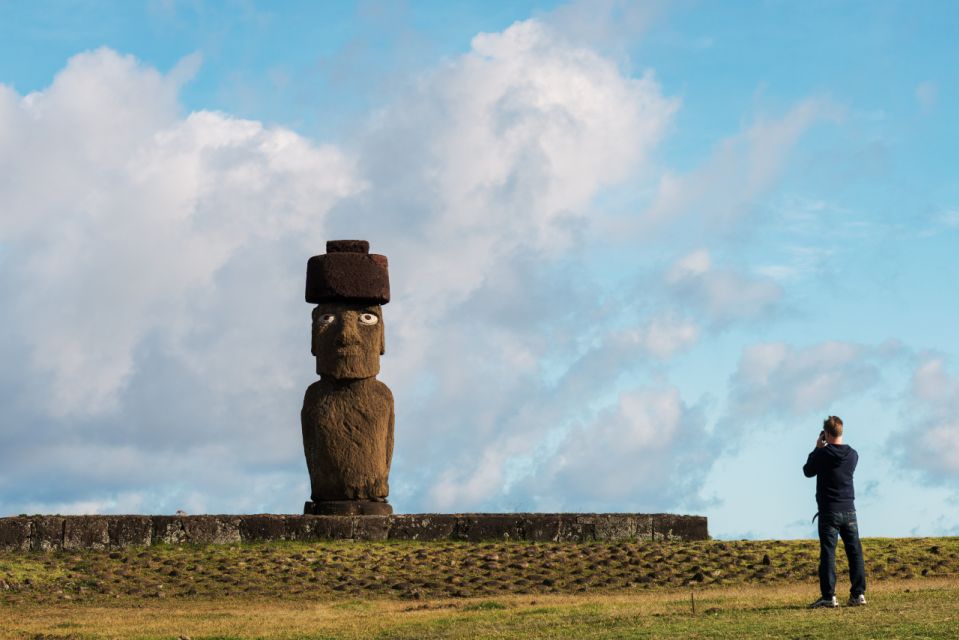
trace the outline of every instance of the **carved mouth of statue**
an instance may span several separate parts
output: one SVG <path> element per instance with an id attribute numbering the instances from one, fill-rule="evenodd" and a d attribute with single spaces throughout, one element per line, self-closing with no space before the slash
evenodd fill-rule
<path id="1" fill-rule="evenodd" d="M 342 347 L 336 347 L 336 354 L 339 356 L 357 356 L 362 355 L 363 351 L 362 347 L 358 346 L 346 346 Z"/>

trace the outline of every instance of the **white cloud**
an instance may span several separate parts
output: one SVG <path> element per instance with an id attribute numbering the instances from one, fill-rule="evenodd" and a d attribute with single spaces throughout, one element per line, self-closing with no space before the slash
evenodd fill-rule
<path id="1" fill-rule="evenodd" d="M 4 274 L 5 285 L 14 293 L 13 329 L 29 347 L 31 368 L 50 375 L 45 408 L 55 415 L 93 415 L 116 409 L 119 395 L 134 371 L 135 352 L 146 336 L 157 333 L 177 345 L 200 325 L 221 324 L 224 334 L 238 329 L 253 343 L 267 327 L 252 325 L 256 318 L 220 316 L 215 309 L 200 310 L 220 287 L 214 280 L 233 261 L 244 261 L 257 246 L 271 245 L 276 260 L 283 241 L 304 251 L 304 238 L 322 238 L 324 214 L 339 200 L 362 187 L 345 156 L 333 147 L 316 147 L 292 132 L 205 111 L 181 117 L 177 104 L 178 84 L 186 74 L 182 65 L 168 76 L 107 49 L 76 55 L 48 89 L 20 98 L 6 88 L 1 98 L 0 128 L 13 134 L 0 140 L 0 166 L 9 179 L 0 184 L 0 198 L 5 202 L 0 237 L 16 267 Z M 245 295 L 249 295 L 262 284 L 253 282 Z M 275 295 L 261 303 L 276 304 Z"/>
<path id="2" fill-rule="evenodd" d="M 605 398 L 618 380 L 631 372 L 654 367 L 695 344 L 700 334 L 697 326 L 681 318 L 664 314 L 634 328 L 604 331 L 598 344 L 563 366 L 563 374 L 552 384 L 544 384 L 540 371 L 516 372 L 507 358 L 486 356 L 475 377 L 456 374 L 453 364 L 423 410 L 425 416 L 432 416 L 443 430 L 430 433 L 431 438 L 462 441 L 470 444 L 451 448 L 460 455 L 443 468 L 429 489 L 429 505 L 438 510 L 484 508 L 491 504 L 508 510 L 536 495 L 537 508 L 557 509 L 563 496 L 570 498 L 566 489 L 543 479 L 552 476 L 559 467 L 567 468 L 579 446 L 570 444 L 569 425 L 583 419 L 596 423 L 587 433 L 608 435 L 607 418 L 615 413 L 618 421 L 637 419 L 624 427 L 633 451 L 643 448 L 644 432 L 656 417 L 667 417 L 678 410 L 685 421 L 689 413 L 674 387 L 621 394 L 618 411 L 605 407 Z M 703 454 L 698 446 L 690 453 L 687 440 L 668 438 L 650 446 L 670 459 Z M 657 504 L 680 500 L 695 491 L 692 474 L 689 483 L 679 483 L 657 497 Z M 564 506 L 587 510 L 591 500 L 600 498 L 601 490 L 580 493 Z M 627 508 L 619 493 L 606 496 L 610 508 Z M 454 358 L 470 352 L 443 340 Z M 429 451 L 434 442 L 423 445 L 422 459 L 436 458 Z M 643 406 L 645 419 L 641 420 L 630 412 Z M 541 351 L 538 355 L 540 362 L 552 354 Z M 662 391 L 666 402 L 652 401 Z M 663 428 L 670 432 L 676 425 L 664 423 Z M 484 343 L 487 353 L 496 345 Z M 607 438 L 596 446 L 610 446 Z M 473 340 L 485 338 L 474 334 Z"/>
<path id="3" fill-rule="evenodd" d="M 942 358 L 930 355 L 918 364 L 913 374 L 909 396 L 910 409 L 906 419 L 907 426 L 904 433 L 897 434 L 896 440 L 909 464 L 915 468 L 925 471 L 932 477 L 959 480 L 959 377 L 949 373 Z"/>
<path id="4" fill-rule="evenodd" d="M 693 500 L 701 481 L 713 462 L 712 443 L 703 428 L 702 418 L 698 411 L 685 405 L 675 386 L 638 387 L 622 393 L 614 406 L 601 411 L 590 424 L 574 428 L 559 445 L 554 455 L 545 460 L 534 475 L 520 485 L 518 490 L 537 496 L 542 509 L 602 510 L 607 509 L 667 509 Z"/>
<path id="5" fill-rule="evenodd" d="M 300 350 L 303 265 L 327 237 L 326 223 L 330 207 L 364 188 L 349 158 L 337 148 L 315 145 L 290 131 L 211 112 L 180 114 L 176 92 L 198 59 L 190 57 L 167 75 L 107 49 L 76 55 L 45 90 L 24 96 L 0 86 L 0 153 L 0 169 L 8 179 L 0 181 L 0 243 L 4 265 L 0 278 L 4 394 L 0 452 L 4 469 L 2 510 L 122 510 L 137 507 L 162 510 L 172 498 L 191 507 L 228 503 L 235 509 L 276 508 L 275 497 L 236 489 L 257 476 L 259 486 L 300 459 L 297 438 L 277 437 L 277 426 L 296 422 L 296 404 L 312 368 Z M 299 468 L 286 472 L 286 484 L 299 485 Z"/>
<path id="6" fill-rule="evenodd" d="M 835 402 L 863 392 L 877 384 L 881 379 L 881 364 L 897 351 L 896 345 L 883 345 L 878 349 L 836 340 L 798 348 L 779 341 L 750 345 L 744 349 L 736 371 L 730 379 L 730 405 L 728 409 L 728 419 L 731 424 L 768 417 L 805 416 L 815 413 L 828 413 Z"/>
<path id="7" fill-rule="evenodd" d="M 648 324 L 616 334 L 613 341 L 617 348 L 629 347 L 638 348 L 640 352 L 662 360 L 667 360 L 676 354 L 693 346 L 698 340 L 700 336 L 700 330 L 698 326 L 688 320 L 677 316 L 667 314 L 653 318 Z"/>
<path id="8" fill-rule="evenodd" d="M 523 248 L 553 253 L 569 247 L 577 221 L 585 220 L 588 204 L 601 188 L 620 182 L 637 170 L 663 135 L 677 102 L 664 98 L 651 74 L 636 79 L 623 75 L 613 63 L 584 48 L 567 45 L 539 21 L 519 22 L 501 33 L 476 35 L 471 52 L 420 80 L 417 89 L 381 114 L 367 144 L 378 156 L 366 156 L 366 169 L 377 184 L 375 206 L 405 206 L 413 210 L 400 221 L 408 236 L 416 232 L 415 245 L 397 242 L 400 261 L 405 251 L 416 252 L 405 268 L 413 272 L 400 296 L 458 301 L 480 286 L 490 266 Z"/>
<path id="9" fill-rule="evenodd" d="M 666 282 L 672 294 L 684 304 L 705 314 L 712 324 L 721 325 L 731 322 L 758 318 L 769 315 L 780 301 L 783 293 L 780 286 L 766 276 L 753 276 L 730 269 L 714 268 L 709 251 L 701 249 L 687 255 L 677 261 L 666 275 Z"/>

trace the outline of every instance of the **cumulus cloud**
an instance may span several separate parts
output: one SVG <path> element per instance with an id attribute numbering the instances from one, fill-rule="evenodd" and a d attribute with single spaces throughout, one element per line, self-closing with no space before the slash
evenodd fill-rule
<path id="1" fill-rule="evenodd" d="M 107 49 L 75 56 L 47 89 L 21 98 L 5 89 L 0 118 L 9 134 L 0 144 L 0 163 L 7 178 L 0 186 L 0 196 L 6 204 L 0 234 L 7 251 L 3 285 L 15 302 L 12 327 L 29 347 L 29 368 L 49 376 L 44 408 L 56 416 L 94 415 L 115 409 L 122 389 L 134 371 L 135 349 L 154 330 L 181 346 L 202 319 L 195 307 L 209 304 L 211 293 L 221 288 L 214 280 L 233 260 L 241 260 L 259 244 L 287 241 L 299 247 L 304 234 L 321 237 L 323 216 L 334 202 L 357 191 L 361 186 L 341 151 L 316 147 L 291 132 L 204 111 L 181 117 L 176 102 L 178 84 L 171 78 Z M 252 326 L 253 317 L 237 318 L 221 328 L 226 334 L 239 325 L 247 331 L 271 328 Z M 261 282 L 254 282 L 244 295 L 251 295 Z"/>
<path id="2" fill-rule="evenodd" d="M 245 411 L 261 418 L 261 407 L 295 386 L 298 357 L 289 340 L 295 334 L 303 260 L 325 237 L 325 218 L 334 203 L 363 189 L 350 160 L 338 149 L 316 145 L 290 131 L 211 112 L 180 114 L 176 93 L 196 60 L 191 58 L 166 75 L 110 50 L 103 49 L 74 56 L 47 89 L 25 96 L 0 86 L 0 171 L 0 197 L 5 204 L 0 223 L 3 268 L 0 283 L 5 302 L 3 351 L 8 388 L 20 399 L 4 406 L 6 483 L 17 479 L 39 493 L 20 492 L 30 504 L 45 488 L 59 495 L 58 505 L 82 483 L 89 493 L 124 485 L 146 486 L 166 469 L 175 474 L 202 466 L 205 456 L 194 449 L 222 439 L 221 458 L 240 461 L 254 457 L 250 445 L 265 445 L 265 459 L 275 447 L 252 423 L 229 424 Z M 61 477 L 59 488 L 32 476 Z M 178 453 L 162 454 L 171 440 L 178 443 Z"/>
<path id="3" fill-rule="evenodd" d="M 691 502 L 713 461 L 711 437 L 705 432 L 702 412 L 686 405 L 675 386 L 635 388 L 622 393 L 614 406 L 599 412 L 592 423 L 573 428 L 558 447 L 548 466 L 519 487 L 520 492 L 540 497 L 542 508 L 559 510 L 610 509 L 645 510 L 672 509 Z"/>
<path id="4" fill-rule="evenodd" d="M 826 412 L 838 401 L 866 391 L 880 382 L 882 365 L 897 354 L 901 347 L 893 343 L 873 347 L 838 341 L 829 341 L 804 347 L 797 347 L 781 342 L 770 342 L 751 345 L 744 349 L 737 368 L 730 380 L 730 403 L 728 420 L 733 423 L 771 417 L 800 417 Z"/>
<path id="5" fill-rule="evenodd" d="M 768 277 L 741 273 L 731 269 L 718 268 L 713 265 L 711 255 L 707 250 L 701 249 L 687 255 L 677 261 L 666 275 L 667 285 L 677 301 L 705 315 L 712 324 L 721 326 L 737 320 L 757 319 L 769 315 L 780 301 L 783 294 L 781 287 Z"/>
<path id="6" fill-rule="evenodd" d="M 618 350 L 631 347 L 636 347 L 649 356 L 663 360 L 667 360 L 677 353 L 689 348 L 697 342 L 700 336 L 700 328 L 692 322 L 684 318 L 668 314 L 664 314 L 653 318 L 649 323 L 639 327 L 629 329 L 617 334 L 613 334 L 613 343 Z"/>
<path id="7" fill-rule="evenodd" d="M 914 370 L 908 395 L 909 414 L 905 417 L 906 429 L 894 438 L 909 465 L 926 473 L 933 479 L 959 481 L 959 376 L 950 374 L 942 357 L 930 356 L 922 360 Z"/>

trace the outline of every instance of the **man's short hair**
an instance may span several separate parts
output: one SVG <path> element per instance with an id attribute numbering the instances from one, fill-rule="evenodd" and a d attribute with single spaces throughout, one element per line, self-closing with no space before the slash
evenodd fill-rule
<path id="1" fill-rule="evenodd" d="M 823 422 L 823 429 L 830 437 L 835 438 L 842 436 L 843 432 L 843 421 L 837 416 L 830 416 Z"/>

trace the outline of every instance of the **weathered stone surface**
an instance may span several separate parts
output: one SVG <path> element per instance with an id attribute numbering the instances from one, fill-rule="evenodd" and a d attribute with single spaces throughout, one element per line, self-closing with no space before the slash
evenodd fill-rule
<path id="1" fill-rule="evenodd" d="M 30 541 L 32 524 L 30 520 L 25 518 L 2 518 L 0 521 L 0 550 L 22 551 L 26 551 L 30 549 Z"/>
<path id="2" fill-rule="evenodd" d="M 655 514 L 651 516 L 652 520 L 653 540 L 693 540 L 708 539 L 707 525 L 706 518 L 668 514 Z"/>
<path id="3" fill-rule="evenodd" d="M 387 502 L 367 500 L 342 500 L 338 501 L 305 502 L 303 515 L 393 515 L 393 508 Z"/>
<path id="4" fill-rule="evenodd" d="M 635 514 L 636 526 L 636 539 L 641 540 L 653 540 L 653 521 L 654 516 L 646 514 Z M 703 539 L 707 539 L 708 535 L 705 528 L 705 518 L 700 518 L 704 521 L 703 535 Z"/>
<path id="5" fill-rule="evenodd" d="M 318 540 L 344 540 L 353 539 L 354 518 L 350 517 L 334 516 L 304 516 L 302 520 L 309 523 L 311 539 Z"/>
<path id="6" fill-rule="evenodd" d="M 65 517 L 61 516 L 30 516 L 31 524 L 31 549 L 37 551 L 48 551 L 61 549 L 63 546 Z"/>
<path id="7" fill-rule="evenodd" d="M 87 549 L 100 550 L 108 548 L 110 543 L 109 530 L 109 523 L 106 517 L 100 516 L 77 516 L 64 519 L 63 540 L 62 545 L 64 549 Z"/>
<path id="8" fill-rule="evenodd" d="M 359 516 L 353 516 L 353 539 L 359 541 L 380 541 L 388 539 L 391 524 L 389 516 L 363 515 Z"/>
<path id="9" fill-rule="evenodd" d="M 240 532 L 242 540 L 247 541 L 281 540 L 290 540 L 290 535 L 287 517 L 279 515 L 263 514 L 243 516 L 240 525 Z"/>
<path id="10" fill-rule="evenodd" d="M 240 529 L 241 516 L 216 515 L 214 516 L 191 516 L 181 517 L 186 538 L 188 542 L 198 544 L 206 544 L 210 543 L 223 544 L 237 543 L 242 540 Z"/>
<path id="11" fill-rule="evenodd" d="M 388 540 L 514 540 L 568 542 L 639 540 L 708 540 L 707 520 L 703 517 L 666 514 L 520 514 L 419 514 L 386 516 L 242 515 L 166 516 L 24 516 L 0 518 L 0 550 L 47 551 L 61 549 L 99 549 L 156 544 L 229 544 L 248 541 L 287 540 L 344 540 L 371 541 Z"/>
<path id="12" fill-rule="evenodd" d="M 596 528 L 594 523 L 587 520 L 582 520 L 573 514 L 559 519 L 559 533 L 557 537 L 557 541 L 564 542 L 582 542 L 596 540 Z"/>
<path id="13" fill-rule="evenodd" d="M 317 524 L 313 518 L 308 518 L 290 515 L 291 516 L 283 516 L 284 535 L 286 540 L 307 541 L 315 541 L 323 538 L 318 535 Z"/>
<path id="14" fill-rule="evenodd" d="M 114 516 L 108 517 L 109 545 L 114 548 L 134 546 L 148 546 L 152 544 L 153 522 L 149 516 L 126 515 L 128 516 Z"/>
<path id="15" fill-rule="evenodd" d="M 390 299 L 390 292 L 387 257 L 379 254 L 369 254 L 369 243 L 364 240 L 335 240 L 326 242 L 327 255 L 314 256 L 308 260 L 305 296 L 306 302 L 314 304 L 331 301 L 346 300 L 358 301 L 376 304 L 387 304 Z"/>
<path id="16" fill-rule="evenodd" d="M 593 540 L 624 539 L 637 538 L 637 524 L 634 518 L 624 514 L 591 514 L 574 517 L 578 523 L 591 526 Z"/>
<path id="17" fill-rule="evenodd" d="M 394 417 L 392 394 L 386 385 L 372 377 L 344 382 L 324 377 L 307 389 L 301 414 L 301 422 L 304 448 L 311 479 L 311 501 L 315 503 L 336 502 L 353 500 L 384 502 L 389 492 L 388 477 L 392 454 Z"/>
<path id="18" fill-rule="evenodd" d="M 153 544 L 179 544 L 189 542 L 188 538 L 184 525 L 184 517 L 180 516 L 152 516 L 153 529 L 152 538 Z"/>
<path id="19" fill-rule="evenodd" d="M 565 517 L 561 514 L 523 514 L 525 522 L 523 526 L 525 534 L 525 539 L 533 541 L 559 541 L 562 528 L 562 522 Z"/>
<path id="20" fill-rule="evenodd" d="M 414 515 L 399 515 L 393 516 L 389 533 L 389 539 L 406 540 L 421 540 L 425 541 L 442 540 L 448 540 L 452 538 L 457 525 L 457 516 L 444 514 L 418 514 Z"/>
<path id="21" fill-rule="evenodd" d="M 525 536 L 522 514 L 462 514 L 457 517 L 456 528 L 454 534 L 456 538 L 469 541 L 496 540 L 522 540 Z"/>

